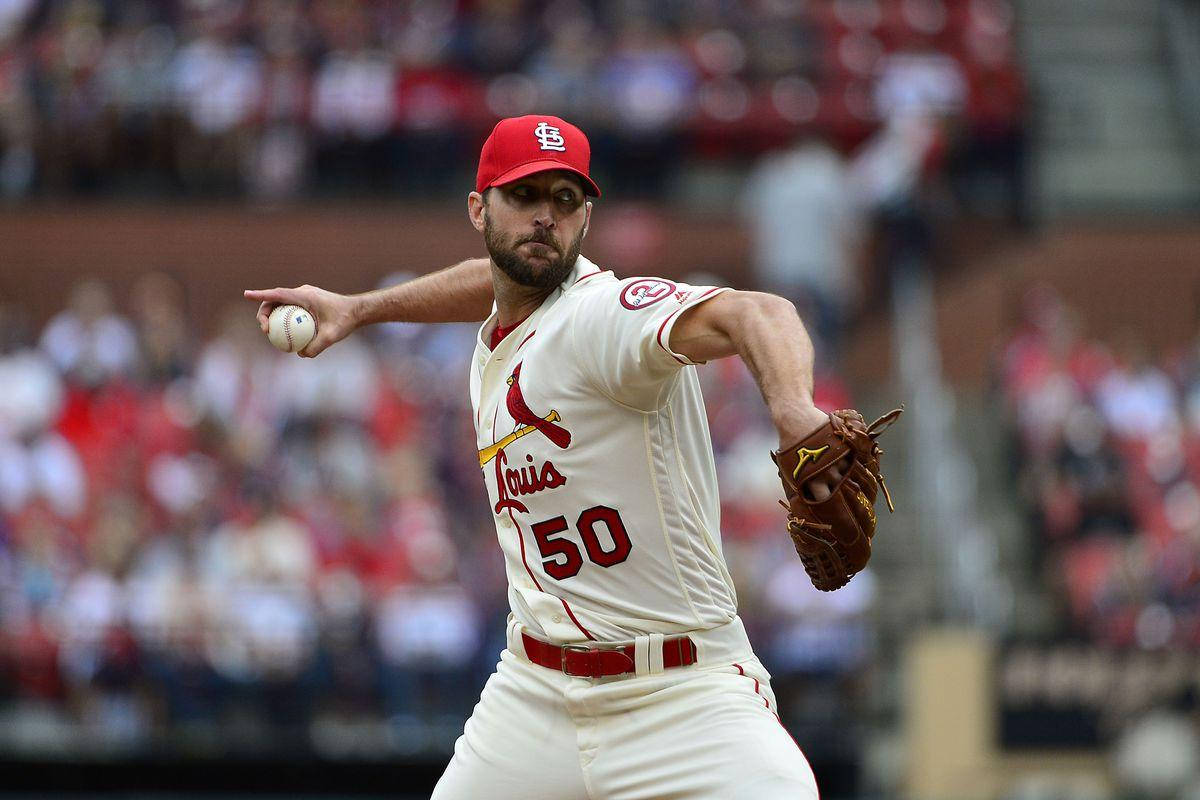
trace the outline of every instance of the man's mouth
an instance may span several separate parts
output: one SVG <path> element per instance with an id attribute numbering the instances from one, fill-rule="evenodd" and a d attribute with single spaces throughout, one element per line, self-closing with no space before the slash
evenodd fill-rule
<path id="1" fill-rule="evenodd" d="M 526 248 L 528 254 L 535 257 L 539 257 L 547 260 L 558 254 L 558 250 L 551 245 L 540 242 L 530 241 L 523 244 L 520 246 Z"/>

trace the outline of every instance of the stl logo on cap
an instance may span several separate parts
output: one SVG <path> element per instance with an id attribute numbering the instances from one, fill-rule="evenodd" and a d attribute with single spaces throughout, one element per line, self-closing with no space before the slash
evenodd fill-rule
<path id="1" fill-rule="evenodd" d="M 559 128 L 551 126 L 543 120 L 534 128 L 534 133 L 538 140 L 542 150 L 553 150 L 562 152 L 566 151 L 565 141 Z"/>

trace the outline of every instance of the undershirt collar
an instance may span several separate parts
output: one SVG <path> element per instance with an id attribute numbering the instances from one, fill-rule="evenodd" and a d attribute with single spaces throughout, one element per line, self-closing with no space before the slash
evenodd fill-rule
<path id="1" fill-rule="evenodd" d="M 528 315 L 509 326 L 500 326 L 498 323 L 491 333 L 490 344 L 490 349 L 494 351 L 506 336 L 522 324 L 528 317 Z"/>

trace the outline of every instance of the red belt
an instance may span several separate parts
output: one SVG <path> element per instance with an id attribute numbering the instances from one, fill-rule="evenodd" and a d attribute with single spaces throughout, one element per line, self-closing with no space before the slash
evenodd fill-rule
<path id="1" fill-rule="evenodd" d="M 598 678 L 635 672 L 635 645 L 612 646 L 581 644 L 556 645 L 535 639 L 522 631 L 522 640 L 527 657 L 533 663 L 576 677 Z M 698 658 L 695 643 L 687 636 L 664 639 L 662 645 L 663 668 L 693 665 Z"/>

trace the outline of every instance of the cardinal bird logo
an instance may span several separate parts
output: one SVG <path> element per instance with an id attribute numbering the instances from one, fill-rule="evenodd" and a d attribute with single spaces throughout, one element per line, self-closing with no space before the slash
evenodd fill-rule
<path id="1" fill-rule="evenodd" d="M 546 416 L 539 415 L 530 409 L 523 396 L 519 381 L 523 361 L 514 368 L 512 375 L 506 380 L 509 387 L 506 397 L 507 410 L 518 426 L 514 431 L 495 443 L 479 451 L 479 461 L 481 468 L 492 460 L 507 446 L 518 439 L 535 431 L 542 434 L 556 446 L 562 449 L 567 448 L 571 441 L 571 434 L 567 429 L 557 424 L 561 418 L 557 411 L 552 409 Z"/>

